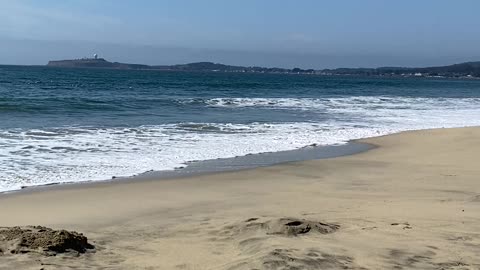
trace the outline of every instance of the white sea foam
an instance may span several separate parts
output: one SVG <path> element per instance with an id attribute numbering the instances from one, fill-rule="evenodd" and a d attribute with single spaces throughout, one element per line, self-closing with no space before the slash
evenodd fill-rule
<path id="1" fill-rule="evenodd" d="M 315 98 L 215 98 L 202 100 L 204 103 L 212 107 L 261 107 L 280 108 L 306 110 L 331 109 L 357 108 L 363 110 L 383 108 L 384 109 L 403 109 L 426 110 L 443 107 L 454 108 L 464 108 L 465 106 L 475 108 L 480 104 L 480 98 L 436 98 L 414 97 L 371 96 L 357 96 L 355 97 L 337 97 Z M 188 99 L 183 102 L 199 102 L 199 99 Z"/>
<path id="2" fill-rule="evenodd" d="M 418 98 L 396 97 L 336 97 L 319 99 L 307 98 L 219 98 L 201 100 L 205 105 L 230 108 L 253 107 L 292 110 L 305 110 L 327 114 L 327 118 L 318 119 L 312 118 L 309 122 L 283 123 L 222 124 L 210 123 L 187 123 L 129 128 L 114 128 L 64 127 L 35 130 L 0 130 L 0 191 L 13 190 L 24 186 L 54 183 L 109 179 L 113 176 L 128 176 L 151 170 L 166 170 L 181 166 L 189 161 L 231 157 L 255 153 L 289 150 L 312 144 L 328 145 L 345 143 L 349 140 L 382 135 L 408 130 L 449 127 L 456 127 L 480 125 L 480 98 Z M 194 102 L 189 99 L 182 102 Z"/>

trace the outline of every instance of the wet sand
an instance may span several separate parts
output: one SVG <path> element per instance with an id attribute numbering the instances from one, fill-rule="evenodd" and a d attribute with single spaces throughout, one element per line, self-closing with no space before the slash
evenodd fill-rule
<path id="1" fill-rule="evenodd" d="M 248 269 L 480 269 L 480 168 L 478 161 L 480 150 L 480 128 L 463 128 L 416 131 L 363 140 L 378 147 L 360 154 L 329 159 L 297 162 L 248 170 L 220 173 L 167 180 L 123 181 L 47 188 L 40 190 L 0 195 L 0 226 L 42 225 L 58 229 L 62 228 L 83 232 L 96 247 L 96 251 L 74 256 L 46 256 L 34 253 L 10 255 L 0 255 L 0 269 Z"/>

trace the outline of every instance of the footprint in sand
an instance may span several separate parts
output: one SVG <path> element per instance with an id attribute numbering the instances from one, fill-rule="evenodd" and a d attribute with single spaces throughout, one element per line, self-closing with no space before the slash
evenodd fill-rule
<path id="1" fill-rule="evenodd" d="M 403 226 L 404 231 L 406 229 L 412 229 L 412 226 L 407 222 L 403 222 L 405 223 L 391 223 L 391 226 Z"/>

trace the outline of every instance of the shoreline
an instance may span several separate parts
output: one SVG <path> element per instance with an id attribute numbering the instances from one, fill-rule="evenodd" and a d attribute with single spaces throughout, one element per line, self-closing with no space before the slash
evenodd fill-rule
<path id="1" fill-rule="evenodd" d="M 415 132 L 427 130 L 446 129 L 471 128 L 476 126 L 466 126 L 468 127 L 439 128 L 412 130 L 408 130 L 377 136 L 350 140 L 344 144 L 324 145 L 308 145 L 297 149 L 271 152 L 266 152 L 233 157 L 229 158 L 220 158 L 208 160 L 202 160 L 187 162 L 184 167 L 176 168 L 172 170 L 152 170 L 139 173 L 129 176 L 113 176 L 109 179 L 59 182 L 48 183 L 28 186 L 23 186 L 18 189 L 0 191 L 0 197 L 9 194 L 14 194 L 28 192 L 35 192 L 64 187 L 74 187 L 85 185 L 93 185 L 101 183 L 110 183 L 136 181 L 148 181 L 178 179 L 219 173 L 249 170 L 269 166 L 281 165 L 285 163 L 334 158 L 339 157 L 359 154 L 380 147 L 374 143 L 370 142 L 371 139 L 411 132 Z M 285 154 L 289 156 L 277 162 L 268 162 L 265 164 L 249 164 L 243 167 L 241 163 L 236 167 L 227 167 L 219 170 L 213 168 L 218 161 L 222 165 L 223 161 L 233 161 L 232 163 L 239 159 L 247 159 L 247 163 L 251 157 L 273 156 L 277 155 L 281 156 Z M 314 150 L 314 153 L 309 156 L 298 159 L 296 155 L 306 149 Z M 197 167 L 197 170 L 190 170 L 192 166 Z M 211 165 L 203 166 L 210 163 Z M 326 153 L 324 149 L 328 149 Z"/>
<path id="2" fill-rule="evenodd" d="M 221 269 L 236 270 L 261 269 L 480 269 L 480 235 L 480 191 L 478 181 L 480 173 L 477 162 L 480 149 L 480 127 L 410 131 L 359 140 L 377 147 L 365 152 L 333 158 L 293 162 L 251 169 L 185 177 L 169 181 L 121 181 L 45 189 L 44 192 L 21 192 L 0 196 L 0 226 L 40 225 L 60 229 L 74 230 L 85 234 L 96 247 L 96 251 L 78 256 L 44 257 L 37 254 L 3 255 L 0 269 L 55 269 L 59 268 L 120 269 Z"/>
<path id="3" fill-rule="evenodd" d="M 377 136 L 350 140 L 344 144 L 332 145 L 308 145 L 297 149 L 273 152 L 269 152 L 250 154 L 228 158 L 220 158 L 208 160 L 203 160 L 187 162 L 184 167 L 176 168 L 172 170 L 162 170 L 158 171 L 154 170 L 143 172 L 129 176 L 113 176 L 109 179 L 60 182 L 49 183 L 29 186 L 23 186 L 19 189 L 0 191 L 0 197 L 11 194 L 40 192 L 52 189 L 61 189 L 76 188 L 84 186 L 100 184 L 114 184 L 118 183 L 143 181 L 170 180 L 217 174 L 255 169 L 265 167 L 280 165 L 287 163 L 326 159 L 359 154 L 370 151 L 381 146 L 370 141 L 373 139 L 397 135 L 405 133 L 434 130 L 449 129 L 475 128 L 475 126 L 469 126 L 467 127 L 439 128 L 412 130 L 408 130 Z M 265 155 L 281 155 L 286 153 L 290 156 L 290 160 L 284 160 L 280 162 L 273 162 L 262 165 L 251 164 L 243 168 L 228 168 L 217 170 L 207 167 L 202 168 L 201 171 L 190 171 L 189 166 L 201 165 L 211 163 L 215 164 L 218 161 L 234 161 L 238 159 L 249 159 L 252 157 L 261 157 Z M 321 153 L 317 159 L 315 154 L 311 154 L 310 158 L 295 159 L 295 155 L 306 149 L 318 150 L 314 152 Z M 327 152 L 322 156 L 324 149 L 336 149 L 344 148 L 337 153 L 333 152 Z M 353 149 L 349 149 L 353 145 Z"/>
<path id="4" fill-rule="evenodd" d="M 214 174 L 247 170 L 293 162 L 299 162 L 309 160 L 325 159 L 357 154 L 376 148 L 373 145 L 352 140 L 345 144 L 333 145 L 312 145 L 292 150 L 251 154 L 229 158 L 222 158 L 189 162 L 183 167 L 172 170 L 149 171 L 129 176 L 112 176 L 112 179 L 62 182 L 49 183 L 29 186 L 24 186 L 19 189 L 3 191 L 0 191 L 0 196 L 8 194 L 12 194 L 28 192 L 39 192 L 51 189 L 76 187 L 86 185 L 94 185 L 100 183 L 134 182 L 139 181 L 171 180 L 176 179 Z"/>

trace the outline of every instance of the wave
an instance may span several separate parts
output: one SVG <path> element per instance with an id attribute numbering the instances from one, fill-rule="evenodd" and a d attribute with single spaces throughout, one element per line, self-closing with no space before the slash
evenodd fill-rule
<path id="1" fill-rule="evenodd" d="M 286 110 L 322 111 L 357 110 L 400 109 L 427 110 L 437 108 L 473 108 L 480 105 L 480 98 L 444 98 L 381 96 L 363 96 L 308 98 L 310 97 L 300 98 L 245 98 L 237 97 L 203 98 L 147 97 L 124 97 L 110 98 L 103 96 L 97 98 L 87 97 L 55 98 L 51 97 L 33 98 L 0 98 L 0 112 L 10 113 L 14 112 L 49 113 L 65 112 L 72 113 L 99 112 L 126 112 L 157 108 L 188 109 L 187 106 L 232 109 L 252 108 Z"/>
<path id="2" fill-rule="evenodd" d="M 370 109 L 405 109 L 428 110 L 434 107 L 461 108 L 469 107 L 474 108 L 480 105 L 480 98 L 438 98 L 420 97 L 376 96 L 358 96 L 350 97 L 303 98 L 208 98 L 204 99 L 200 98 L 181 99 L 177 102 L 184 104 L 202 104 L 211 107 L 236 108 L 250 107 L 269 108 L 278 109 L 278 108 L 302 110 L 312 110 L 335 109 L 349 108 Z"/>

